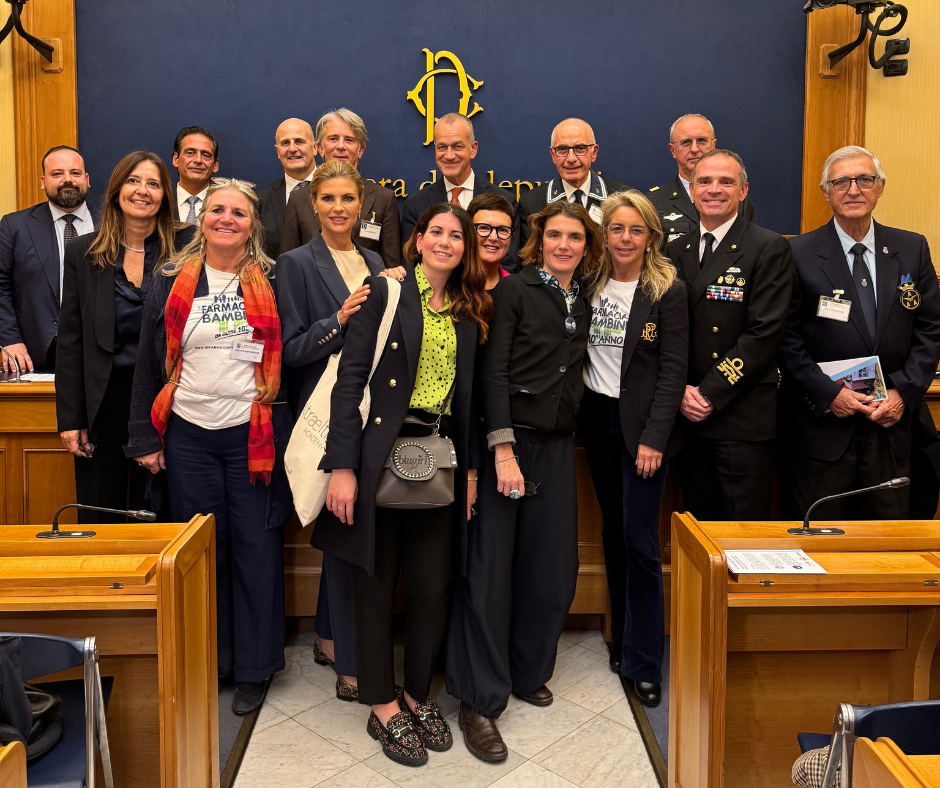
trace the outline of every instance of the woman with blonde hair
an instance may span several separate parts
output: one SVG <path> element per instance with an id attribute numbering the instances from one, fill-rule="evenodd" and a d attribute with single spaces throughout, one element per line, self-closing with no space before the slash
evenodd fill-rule
<path id="1" fill-rule="evenodd" d="M 674 426 L 687 378 L 689 324 L 686 293 L 673 266 L 661 252 L 663 234 L 655 207 L 639 191 L 613 193 L 601 204 L 604 250 L 599 269 L 585 285 L 593 307 L 584 375 L 585 391 L 580 420 L 588 462 L 603 517 L 603 541 L 612 615 L 611 669 L 632 681 L 640 701 L 651 707 L 659 704 L 664 643 L 664 602 L 658 536 L 659 510 L 663 496 L 668 462 L 678 448 L 678 436 Z"/>
<path id="2" fill-rule="evenodd" d="M 291 498 L 283 466 L 283 452 L 293 426 L 288 407 L 280 399 L 281 329 L 271 284 L 272 262 L 263 251 L 263 234 L 252 184 L 232 179 L 215 179 L 204 200 L 194 239 L 156 275 L 144 313 L 139 361 L 135 375 L 127 453 L 152 473 L 167 469 L 173 518 L 184 523 L 198 513 L 212 513 L 216 519 L 218 668 L 220 677 L 234 676 L 237 686 L 232 706 L 236 714 L 246 714 L 261 705 L 269 676 L 284 668 L 283 526 L 292 514 Z"/>

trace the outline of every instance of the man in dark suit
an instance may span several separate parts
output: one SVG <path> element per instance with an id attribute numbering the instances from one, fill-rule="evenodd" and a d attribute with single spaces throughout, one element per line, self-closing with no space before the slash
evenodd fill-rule
<path id="1" fill-rule="evenodd" d="M 281 123 L 276 132 L 276 154 L 283 168 L 283 176 L 258 190 L 259 212 L 264 230 L 264 248 L 269 257 L 276 258 L 279 253 L 286 206 L 290 195 L 296 190 L 307 186 L 316 166 L 315 159 L 316 151 L 313 130 L 305 120 L 290 118 Z"/>
<path id="2" fill-rule="evenodd" d="M 528 222 L 529 217 L 539 212 L 550 202 L 562 199 L 572 202 L 579 201 L 597 225 L 601 223 L 600 204 L 609 194 L 630 189 L 628 184 L 609 178 L 603 178 L 590 167 L 597 158 L 599 149 L 592 127 L 581 119 L 569 118 L 556 125 L 551 134 L 550 154 L 559 176 L 538 187 L 531 189 L 521 196 L 516 214 L 517 232 L 521 246 L 527 242 L 531 234 Z"/>
<path id="3" fill-rule="evenodd" d="M 871 217 L 886 183 L 879 159 L 863 147 L 849 146 L 834 152 L 824 164 L 821 187 L 834 215 L 830 223 L 791 240 L 795 265 L 795 278 L 786 331 L 778 356 L 783 379 L 780 390 L 780 421 L 784 445 L 783 462 L 789 496 L 785 498 L 790 516 L 801 517 L 816 499 L 911 474 L 912 415 L 933 379 L 940 356 L 940 292 L 926 239 L 922 235 L 877 224 Z M 824 519 L 907 519 L 909 488 L 900 488 L 829 502 L 819 508 Z M 818 367 L 819 362 L 838 361 L 878 356 L 884 378 L 886 399 L 877 399 L 874 392 L 853 390 L 833 380 Z"/>
<path id="4" fill-rule="evenodd" d="M 699 216 L 691 198 L 691 175 L 694 167 L 704 154 L 718 147 L 713 124 L 701 114 L 687 114 L 676 120 L 671 127 L 668 149 L 678 165 L 678 172 L 675 178 L 662 185 L 651 188 L 647 194 L 658 213 L 667 243 L 693 230 L 699 222 Z M 749 195 L 738 206 L 739 211 L 748 221 L 756 223 L 754 208 Z"/>
<path id="5" fill-rule="evenodd" d="M 435 163 L 442 176 L 439 181 L 435 172 L 433 176 L 434 180 L 419 191 L 408 196 L 403 206 L 402 225 L 402 238 L 408 241 L 417 222 L 426 210 L 433 205 L 443 202 L 458 204 L 466 210 L 472 198 L 486 192 L 497 193 L 509 200 L 515 209 L 515 201 L 511 193 L 497 187 L 478 175 L 471 167 L 478 150 L 478 143 L 475 139 L 472 122 L 460 113 L 450 113 L 439 119 L 434 130 Z M 511 272 L 518 270 L 517 254 L 519 246 L 518 234 L 515 233 L 502 266 Z"/>
<path id="6" fill-rule="evenodd" d="M 0 218 L 0 344 L 7 352 L 1 352 L 3 371 L 16 369 L 10 356 L 15 357 L 22 372 L 54 369 L 56 339 L 61 298 L 65 244 L 75 238 L 94 231 L 97 218 L 85 203 L 90 181 L 80 152 L 68 146 L 55 146 L 42 159 L 41 185 L 47 197 L 47 201 Z"/>
<path id="7" fill-rule="evenodd" d="M 172 166 L 178 170 L 179 179 L 173 204 L 174 218 L 192 224 L 196 223 L 213 175 L 219 170 L 218 144 L 212 134 L 205 128 L 198 126 L 189 126 L 180 130 L 175 139 Z"/>
<path id="8" fill-rule="evenodd" d="M 379 253 L 388 268 L 400 265 L 401 253 L 400 220 L 395 196 L 392 191 L 368 179 L 364 179 L 364 189 L 360 219 L 353 231 L 352 240 L 365 248 Z M 365 125 L 360 116 L 345 107 L 326 113 L 317 123 L 315 137 L 317 150 L 324 162 L 335 160 L 344 161 L 356 169 L 365 150 L 368 139 Z M 320 234 L 320 225 L 312 205 L 308 187 L 300 186 L 288 199 L 280 241 L 280 253 L 285 253 L 304 245 Z"/>
<path id="9" fill-rule="evenodd" d="M 688 286 L 690 318 L 689 375 L 678 418 L 687 444 L 678 461 L 685 506 L 697 518 L 707 520 L 761 520 L 770 519 L 778 374 L 774 360 L 785 326 L 793 278 L 792 254 L 786 239 L 747 220 L 737 211 L 747 192 L 747 174 L 739 155 L 717 148 L 703 155 L 692 172 L 692 198 L 700 216 L 700 224 L 690 233 L 667 245 L 667 254 Z"/>

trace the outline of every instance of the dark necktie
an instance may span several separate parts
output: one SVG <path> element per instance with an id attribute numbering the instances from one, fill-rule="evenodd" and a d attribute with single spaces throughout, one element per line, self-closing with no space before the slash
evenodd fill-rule
<path id="1" fill-rule="evenodd" d="M 309 186 L 310 180 L 304 180 L 297 183 L 293 189 L 292 188 L 292 193 Z"/>
<path id="2" fill-rule="evenodd" d="M 577 204 L 583 207 L 583 198 L 584 194 L 582 190 L 578 189 L 573 192 L 571 200 L 572 204 Z"/>
<path id="3" fill-rule="evenodd" d="M 713 251 L 712 247 L 715 240 L 714 234 L 706 233 L 702 236 L 705 243 L 700 263 L 700 269 L 704 269 L 711 257 Z"/>
<path id="4" fill-rule="evenodd" d="M 861 308 L 871 338 L 874 342 L 877 323 L 874 287 L 869 269 L 864 256 L 866 248 L 862 243 L 856 243 L 850 250 L 854 256 L 853 271 L 853 277 Z"/>
<path id="5" fill-rule="evenodd" d="M 74 224 L 75 216 L 71 214 L 65 214 L 63 217 L 65 224 L 63 235 L 63 247 L 67 246 L 69 242 L 75 239 L 78 234 Z"/>

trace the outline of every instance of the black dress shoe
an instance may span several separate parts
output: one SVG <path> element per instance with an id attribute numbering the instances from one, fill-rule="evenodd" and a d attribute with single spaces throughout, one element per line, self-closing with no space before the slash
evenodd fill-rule
<path id="1" fill-rule="evenodd" d="M 640 701 L 644 705 L 650 707 L 655 707 L 659 705 L 661 701 L 661 683 L 634 681 L 634 690 Z"/>
<path id="2" fill-rule="evenodd" d="M 246 715 L 260 707 L 264 699 L 268 682 L 263 680 L 262 682 L 237 682 L 232 704 L 233 712 L 238 715 Z"/>
<path id="3" fill-rule="evenodd" d="M 553 700 L 553 694 L 544 684 L 529 694 L 517 694 L 517 697 L 524 701 L 533 705 L 542 707 L 550 705 Z"/>
<path id="4" fill-rule="evenodd" d="M 615 651 L 612 643 L 606 643 L 609 650 L 609 662 L 610 670 L 615 674 L 620 675 L 621 668 L 622 650 Z"/>

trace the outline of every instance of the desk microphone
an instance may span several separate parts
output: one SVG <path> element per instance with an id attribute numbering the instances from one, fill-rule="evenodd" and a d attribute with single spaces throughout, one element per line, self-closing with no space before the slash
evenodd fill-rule
<path id="1" fill-rule="evenodd" d="M 843 529 L 833 528 L 809 528 L 810 515 L 815 508 L 823 502 L 872 491 L 904 487 L 910 484 L 910 477 L 899 477 L 873 486 L 829 496 L 823 497 L 812 504 L 806 513 L 802 527 L 788 529 L 788 534 L 795 535 L 841 535 L 845 533 Z"/>
<path id="2" fill-rule="evenodd" d="M 58 517 L 65 509 L 72 508 L 126 515 L 139 520 L 150 521 L 155 521 L 157 515 L 153 511 L 145 510 L 122 510 L 74 503 L 61 506 L 54 515 L 52 530 L 38 533 L 36 538 L 53 539 L 88 538 L 96 535 L 96 531 L 59 531 Z"/>
<path id="3" fill-rule="evenodd" d="M 21 371 L 19 363 L 15 356 L 8 352 L 4 346 L 0 345 L 0 353 L 4 354 L 9 357 L 12 361 L 15 367 L 16 373 L 16 377 L 14 382 L 18 383 L 22 383 L 21 376 Z"/>

